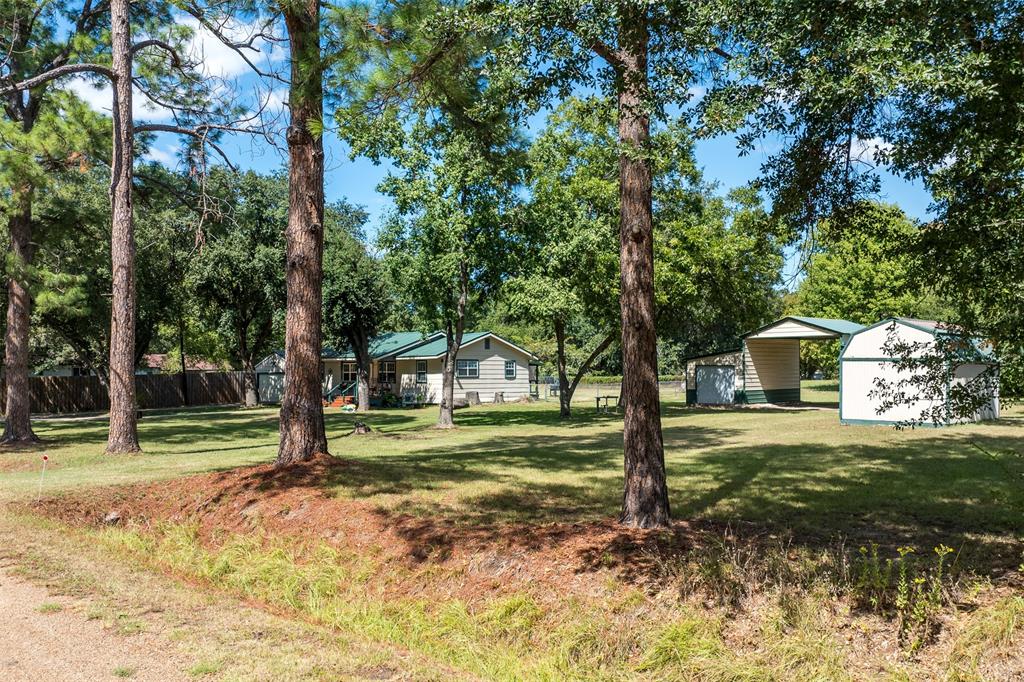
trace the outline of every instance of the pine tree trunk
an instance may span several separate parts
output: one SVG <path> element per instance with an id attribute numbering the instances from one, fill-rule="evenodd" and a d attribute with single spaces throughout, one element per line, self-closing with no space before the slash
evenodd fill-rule
<path id="1" fill-rule="evenodd" d="M 571 418 L 571 399 L 570 382 L 567 373 L 567 366 L 565 350 L 565 332 L 564 321 L 560 319 L 556 319 L 554 323 L 557 349 L 557 367 L 559 386 L 560 417 L 565 418 Z"/>
<path id="2" fill-rule="evenodd" d="M 111 245 L 112 277 L 110 356 L 110 415 L 107 453 L 130 453 L 140 451 L 137 430 L 137 410 L 135 386 L 135 343 L 136 305 L 132 193 L 133 165 L 132 63 L 129 15 L 129 0 L 111 0 L 111 26 L 113 89 L 113 150 L 110 194 L 112 213 Z"/>
<path id="3" fill-rule="evenodd" d="M 321 135 L 310 130 L 322 123 L 323 109 L 322 66 L 319 40 L 320 4 L 317 0 L 283 3 L 283 14 L 289 37 L 291 65 L 291 86 L 289 100 L 291 118 L 287 133 L 289 156 L 289 210 L 286 234 L 286 281 L 287 293 L 285 355 L 285 386 L 280 414 L 280 443 L 276 462 L 279 466 L 309 460 L 316 454 L 328 451 L 323 415 L 321 373 L 321 327 L 324 194 L 324 155 Z"/>
<path id="4" fill-rule="evenodd" d="M 619 137 L 624 149 L 620 157 L 620 239 L 623 378 L 621 401 L 624 408 L 624 464 L 625 482 L 620 522 L 628 526 L 645 528 L 667 526 L 671 521 L 665 470 L 659 396 L 653 286 L 652 177 L 649 158 L 650 121 L 648 111 L 648 21 L 644 4 L 621 3 L 620 7 L 621 25 L 619 35 L 622 83 L 618 99 Z"/>
<path id="5" fill-rule="evenodd" d="M 32 262 L 33 250 L 31 240 L 33 187 L 27 186 L 12 192 L 12 211 L 8 220 L 10 240 L 7 291 L 7 324 L 5 336 L 4 370 L 6 382 L 6 397 L 5 428 L 0 442 L 7 444 L 22 444 L 39 442 L 31 427 L 31 398 L 29 386 L 29 349 L 31 298 L 28 287 L 26 267 Z"/>

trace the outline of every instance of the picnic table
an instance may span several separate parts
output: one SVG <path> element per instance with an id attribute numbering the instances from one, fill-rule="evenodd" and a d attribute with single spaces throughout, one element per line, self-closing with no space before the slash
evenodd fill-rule
<path id="1" fill-rule="evenodd" d="M 614 409 L 617 413 L 619 404 L 619 396 L 615 395 L 616 396 L 598 396 L 595 398 L 596 404 L 597 413 L 607 413 L 610 409 Z"/>

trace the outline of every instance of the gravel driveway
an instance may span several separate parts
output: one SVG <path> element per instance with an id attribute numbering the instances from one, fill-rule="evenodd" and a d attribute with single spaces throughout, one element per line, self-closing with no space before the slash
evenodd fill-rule
<path id="1" fill-rule="evenodd" d="M 88 618 L 82 606 L 72 598 L 51 596 L 46 590 L 28 583 L 0 567 L 0 679 L 9 682 L 40 682 L 112 680 L 123 679 L 168 682 L 187 679 L 173 644 L 158 635 L 145 632 L 124 636 L 107 627 L 102 620 Z"/>

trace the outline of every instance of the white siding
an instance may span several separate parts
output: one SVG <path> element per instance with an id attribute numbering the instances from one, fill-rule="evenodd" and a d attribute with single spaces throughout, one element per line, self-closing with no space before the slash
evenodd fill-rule
<path id="1" fill-rule="evenodd" d="M 913 400 L 879 413 L 881 397 L 870 394 L 877 389 L 878 381 L 883 380 L 901 390 L 913 390 L 911 386 L 900 387 L 897 382 L 925 369 L 921 368 L 908 368 L 901 371 L 889 357 L 893 355 L 892 350 L 886 350 L 887 343 L 912 344 L 918 345 L 912 356 L 925 355 L 934 341 L 934 336 L 929 332 L 898 322 L 894 325 L 887 322 L 854 335 L 844 350 L 842 357 L 841 392 L 841 417 L 843 421 L 887 422 L 918 420 L 924 411 L 938 406 L 947 399 L 946 394 L 934 400 Z M 956 368 L 951 382 L 963 385 L 984 371 L 986 365 L 972 364 Z M 995 390 L 988 407 L 975 415 L 975 419 L 993 419 L 999 416 L 998 390 Z"/>
<path id="2" fill-rule="evenodd" d="M 415 391 L 422 395 L 423 402 L 430 403 L 438 403 L 440 399 L 442 386 L 442 359 L 427 359 L 427 382 L 423 384 L 416 384 L 416 360 L 398 360 L 396 366 L 396 380 L 399 395 L 407 391 Z"/>
<path id="3" fill-rule="evenodd" d="M 981 364 L 968 364 L 956 368 L 951 382 L 955 385 L 964 385 L 973 380 L 987 370 L 988 366 Z M 1000 415 L 1000 409 L 998 389 L 998 383 L 992 392 L 991 398 L 987 406 L 983 408 L 974 416 L 975 420 L 983 420 L 998 419 Z M 975 382 L 976 384 L 973 388 L 977 395 L 981 395 L 980 391 L 984 391 L 988 388 L 984 379 Z M 998 382 L 998 373 L 992 381 Z"/>
<path id="4" fill-rule="evenodd" d="M 479 361 L 479 378 L 473 379 L 456 377 L 454 391 L 455 398 L 464 398 L 467 391 L 477 391 L 482 402 L 493 402 L 495 392 L 503 392 L 507 402 L 529 394 L 529 355 L 508 345 L 499 339 L 491 337 L 491 349 L 486 349 L 484 341 L 480 340 L 462 347 L 458 355 L 458 360 L 475 359 Z M 400 360 L 397 365 L 398 381 L 402 391 L 418 388 L 423 393 L 425 402 L 436 403 L 440 401 L 443 385 L 442 358 L 427 359 L 427 383 L 417 386 L 415 382 L 415 360 Z M 516 379 L 505 379 L 504 364 L 506 360 L 516 362 Z"/>
<path id="5" fill-rule="evenodd" d="M 811 338 L 836 338 L 838 334 L 821 330 L 793 320 L 784 320 L 748 337 L 747 340 L 754 339 L 788 339 Z"/>
<path id="6" fill-rule="evenodd" d="M 269 372 L 267 373 L 284 372 L 284 359 L 276 353 L 272 353 L 258 363 L 255 367 L 255 371 L 259 373 Z"/>
<path id="7" fill-rule="evenodd" d="M 497 338 L 491 337 L 490 350 L 486 349 L 483 339 L 460 349 L 458 356 L 459 360 L 474 359 L 479 360 L 479 379 L 455 379 L 455 397 L 464 397 L 466 391 L 478 391 L 482 402 L 493 402 L 495 392 L 504 392 L 505 401 L 514 400 L 529 395 L 529 356 L 521 351 L 506 344 Z M 504 364 L 506 360 L 516 362 L 516 379 L 505 379 Z"/>
<path id="8" fill-rule="evenodd" d="M 800 389 L 799 366 L 799 339 L 778 338 L 769 340 L 748 337 L 745 342 L 744 364 L 745 388 L 748 392 L 765 390 Z"/>
<path id="9" fill-rule="evenodd" d="M 892 323 L 885 323 L 863 331 L 852 336 L 843 353 L 842 358 L 887 358 L 892 356 L 891 352 L 886 352 L 884 348 L 891 332 L 895 334 L 900 341 L 910 343 L 933 344 L 934 338 L 931 333 L 897 323 L 894 332 Z"/>
<path id="10" fill-rule="evenodd" d="M 897 405 L 886 411 L 878 412 L 882 397 L 870 395 L 877 389 L 877 380 L 882 379 L 893 385 L 898 381 L 909 377 L 919 370 L 900 370 L 893 362 L 887 361 L 857 360 L 844 359 L 842 363 L 841 386 L 841 418 L 845 421 L 867 421 L 892 422 L 919 419 L 923 411 L 941 404 L 941 400 L 917 400 Z"/>
<path id="11" fill-rule="evenodd" d="M 258 395 L 260 403 L 279 403 L 283 394 L 284 386 L 284 373 L 257 373 Z"/>
<path id="12" fill-rule="evenodd" d="M 341 369 L 342 361 L 334 359 L 322 360 L 321 366 L 322 388 L 325 393 L 337 386 L 341 383 Z"/>

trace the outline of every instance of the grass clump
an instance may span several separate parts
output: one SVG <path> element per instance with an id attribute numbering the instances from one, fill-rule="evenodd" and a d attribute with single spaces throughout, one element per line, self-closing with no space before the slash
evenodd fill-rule
<path id="1" fill-rule="evenodd" d="M 38 608 L 37 606 L 37 611 L 42 614 L 51 614 L 60 612 L 63 610 L 63 606 L 61 604 L 53 602 L 44 602 Z"/>
<path id="2" fill-rule="evenodd" d="M 209 676 L 218 673 L 222 667 L 220 663 L 212 661 L 201 661 L 192 665 L 187 671 L 190 676 L 196 678 Z"/>
<path id="3" fill-rule="evenodd" d="M 970 615 L 956 638 L 947 662 L 947 679 L 957 681 L 966 681 L 982 680 L 992 676 L 984 673 L 983 669 L 987 662 L 1010 656 L 1021 651 L 1024 635 L 1024 596 L 1012 595 L 1000 599 L 991 604 L 983 606 Z"/>
<path id="4" fill-rule="evenodd" d="M 120 678 L 130 678 L 134 676 L 136 672 L 134 668 L 122 666 L 119 666 L 114 668 L 112 672 L 113 676 Z"/>

